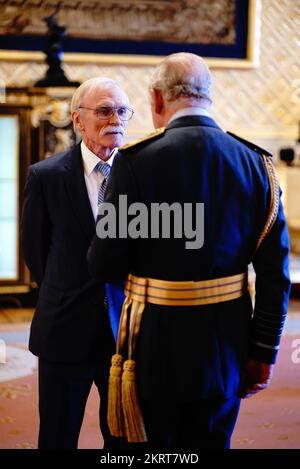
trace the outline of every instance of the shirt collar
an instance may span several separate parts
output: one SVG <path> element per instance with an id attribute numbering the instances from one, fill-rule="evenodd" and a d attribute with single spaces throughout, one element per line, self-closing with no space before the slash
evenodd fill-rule
<path id="1" fill-rule="evenodd" d="M 84 171 L 86 175 L 87 176 L 91 176 L 90 175 L 93 171 L 95 167 L 99 162 L 104 164 L 105 163 L 110 164 L 108 165 L 112 166 L 114 160 L 115 154 L 116 154 L 118 149 L 116 147 L 113 151 L 109 159 L 105 161 L 102 160 L 96 155 L 87 147 L 83 141 L 81 143 L 81 150 L 83 162 Z"/>
<path id="2" fill-rule="evenodd" d="M 185 107 L 187 108 L 183 108 L 174 113 L 168 123 L 168 124 L 172 121 L 180 117 L 188 116 L 192 116 L 197 115 L 202 116 L 211 117 L 209 112 L 205 109 L 200 107 Z"/>

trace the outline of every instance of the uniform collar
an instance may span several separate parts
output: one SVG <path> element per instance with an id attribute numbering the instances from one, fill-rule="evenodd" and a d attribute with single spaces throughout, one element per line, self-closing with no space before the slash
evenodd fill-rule
<path id="1" fill-rule="evenodd" d="M 205 109 L 200 107 L 186 107 L 188 108 L 183 108 L 177 111 L 171 118 L 168 123 L 168 125 L 174 120 L 181 117 L 192 116 L 202 116 L 211 117 L 209 112 Z"/>
<path id="2" fill-rule="evenodd" d="M 197 126 L 210 127 L 215 128 L 219 130 L 222 130 L 212 118 L 210 117 L 199 115 L 189 115 L 185 116 L 179 117 L 173 120 L 168 125 L 165 130 L 167 131 L 171 129 L 184 127 Z"/>

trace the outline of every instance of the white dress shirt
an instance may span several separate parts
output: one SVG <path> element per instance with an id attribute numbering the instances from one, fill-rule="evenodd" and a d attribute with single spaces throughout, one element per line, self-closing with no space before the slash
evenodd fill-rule
<path id="1" fill-rule="evenodd" d="M 81 149 L 83 164 L 85 181 L 89 198 L 95 221 L 96 221 L 98 213 L 98 194 L 100 186 L 104 178 L 100 171 L 95 170 L 96 165 L 100 162 L 101 163 L 107 163 L 112 167 L 113 162 L 117 149 L 115 149 L 109 159 L 105 161 L 102 160 L 90 150 L 89 150 L 82 140 L 81 145 Z"/>

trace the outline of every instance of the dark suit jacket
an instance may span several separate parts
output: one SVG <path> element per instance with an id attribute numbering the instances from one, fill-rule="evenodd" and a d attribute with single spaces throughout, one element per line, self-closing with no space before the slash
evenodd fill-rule
<path id="1" fill-rule="evenodd" d="M 237 391 L 246 358 L 250 357 L 270 363 L 275 361 L 281 329 L 287 308 L 290 285 L 288 267 L 289 242 L 286 225 L 281 205 L 274 226 L 255 255 L 256 245 L 267 218 L 270 195 L 267 173 L 261 155 L 222 131 L 209 117 L 190 116 L 176 119 L 169 124 L 164 133 L 120 151 L 110 178 L 106 201 L 115 204 L 118 218 L 118 194 L 128 194 L 128 205 L 136 201 L 143 202 L 150 209 L 150 203 L 196 202 L 204 203 L 204 246 L 199 249 L 185 249 L 185 239 L 120 239 L 100 239 L 95 237 L 89 252 L 89 262 L 91 273 L 100 280 L 113 281 L 124 279 L 129 272 L 139 276 L 170 280 L 201 280 L 233 275 L 246 271 L 249 263 L 253 261 L 257 276 L 255 313 L 252 319 L 252 304 L 248 293 L 239 299 L 207 306 L 189 307 L 170 307 L 147 304 L 143 314 L 136 352 L 139 388 L 144 398 L 191 400 L 211 396 L 233 396 Z M 117 268 L 100 269 L 103 264 Z"/>
<path id="2" fill-rule="evenodd" d="M 102 283 L 91 278 L 88 271 L 86 261 L 86 253 L 95 231 L 95 224 L 84 179 L 84 175 L 80 145 L 76 145 L 71 150 L 49 158 L 31 166 L 25 190 L 21 228 L 23 251 L 26 263 L 40 288 L 38 301 L 31 328 L 29 348 L 35 354 L 46 359 L 56 361 L 80 361 L 85 359 L 99 339 L 100 327 L 100 316 L 103 311 L 104 288 Z"/>

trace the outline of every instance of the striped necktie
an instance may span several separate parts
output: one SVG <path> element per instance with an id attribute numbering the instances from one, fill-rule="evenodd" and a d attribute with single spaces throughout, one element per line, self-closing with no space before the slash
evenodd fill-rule
<path id="1" fill-rule="evenodd" d="M 95 168 L 95 169 L 101 173 L 104 178 L 100 185 L 98 193 L 98 206 L 103 203 L 108 180 L 110 173 L 111 168 L 109 164 L 107 163 L 98 163 Z M 108 300 L 107 295 L 105 290 L 104 301 L 104 306 L 107 311 L 108 308 Z"/>
<path id="2" fill-rule="evenodd" d="M 102 182 L 101 183 L 98 193 L 98 206 L 102 203 L 103 203 L 108 180 L 111 168 L 109 164 L 107 163 L 98 163 L 96 166 L 97 171 L 101 173 L 104 178 Z"/>

